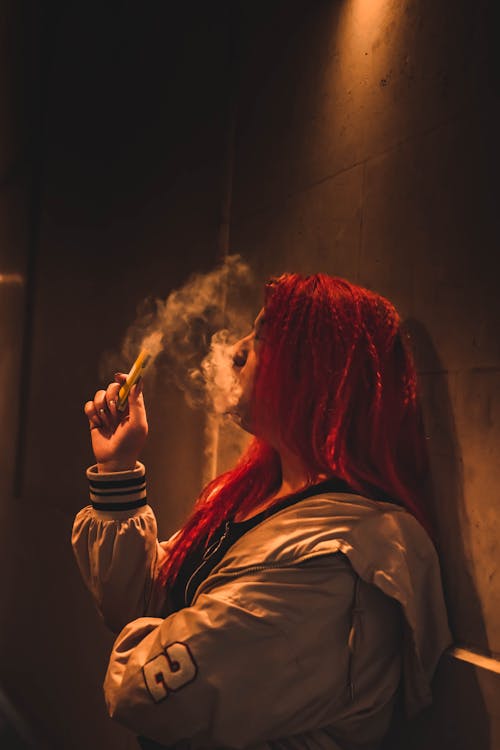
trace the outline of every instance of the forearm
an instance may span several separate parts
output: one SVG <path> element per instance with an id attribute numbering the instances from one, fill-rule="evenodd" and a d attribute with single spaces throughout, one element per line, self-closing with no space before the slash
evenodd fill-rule
<path id="1" fill-rule="evenodd" d="M 89 478 L 91 505 L 85 507 L 76 515 L 72 535 L 72 545 L 81 574 L 105 622 L 110 629 L 117 633 L 128 621 L 147 614 L 157 570 L 166 553 L 163 545 L 158 542 L 156 519 L 151 507 L 147 504 L 145 474 L 143 464 L 137 464 L 137 468 L 128 472 L 97 474 L 95 466 L 86 473 Z"/>

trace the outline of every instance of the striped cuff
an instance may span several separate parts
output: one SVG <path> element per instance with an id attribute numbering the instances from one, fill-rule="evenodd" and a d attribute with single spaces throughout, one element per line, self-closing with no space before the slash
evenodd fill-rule
<path id="1" fill-rule="evenodd" d="M 128 471 L 99 473 L 96 465 L 89 467 L 86 473 L 89 482 L 90 500 L 94 509 L 114 511 L 123 510 L 132 510 L 147 504 L 145 468 L 143 464 L 137 461 L 135 469 Z"/>

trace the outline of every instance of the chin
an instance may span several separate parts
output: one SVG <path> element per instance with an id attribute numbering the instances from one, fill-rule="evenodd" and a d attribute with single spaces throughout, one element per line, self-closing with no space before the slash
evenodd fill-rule
<path id="1" fill-rule="evenodd" d="M 254 428 L 252 427 L 250 419 L 246 409 L 242 408 L 242 404 L 237 404 L 229 413 L 231 420 L 239 427 L 250 434 L 254 435 L 256 434 Z"/>

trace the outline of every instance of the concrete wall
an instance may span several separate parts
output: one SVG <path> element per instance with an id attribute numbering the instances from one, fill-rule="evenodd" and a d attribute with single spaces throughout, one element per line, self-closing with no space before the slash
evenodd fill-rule
<path id="1" fill-rule="evenodd" d="M 106 5 L 50 4 L 51 13 L 32 22 L 39 36 L 44 88 L 40 142 L 33 155 L 39 181 L 6 179 L 26 114 L 12 94 L 20 89 L 11 66 L 2 65 L 2 94 L 0 174 L 0 273 L 30 273 L 29 301 L 34 313 L 25 352 L 30 369 L 21 382 L 21 317 L 25 301 L 22 286 L 0 284 L 2 353 L 1 450 L 7 461 L 1 502 L 3 606 L 0 615 L 1 682 L 50 750 L 136 748 L 134 736 L 107 719 L 100 689 L 113 636 L 100 624 L 76 569 L 68 541 L 74 514 L 88 501 L 83 469 L 92 460 L 82 405 L 101 384 L 99 366 L 103 351 L 117 346 L 140 301 L 150 294 L 164 297 L 193 271 L 211 267 L 221 248 L 221 214 L 230 211 L 231 249 L 251 261 L 260 280 L 283 270 L 328 271 L 375 289 L 394 301 L 412 331 L 420 374 L 432 462 L 435 501 L 442 537 L 443 575 L 456 642 L 494 657 L 500 656 L 499 584 L 496 567 L 499 401 L 499 368 L 495 193 L 498 115 L 488 30 L 494 27 L 486 4 L 421 0 L 277 0 L 272 3 L 239 3 L 239 27 L 230 29 L 229 2 L 173 9 L 173 4 L 115 9 Z M 395 724 L 391 748 L 499 748 L 500 738 L 498 674 L 446 655 L 436 678 L 436 705 L 409 728 Z M 162 389 L 149 387 L 151 434 L 144 456 L 162 539 L 178 526 L 202 485 L 203 421 L 173 388 Z M 226 199 L 229 107 L 231 100 L 230 44 L 241 63 L 235 124 L 232 204 Z M 232 461 L 240 444 L 234 434 L 224 434 L 219 468 Z M 16 454 L 12 435 L 21 428 L 18 497 L 11 496 Z M 30 27 L 26 19 L 15 15 L 3 38 Z M 18 395 L 25 407 L 18 426 Z M 21 47 L 8 60 L 24 60 Z"/>
<path id="2" fill-rule="evenodd" d="M 500 480 L 500 377 L 497 190 L 498 158 L 498 98 L 492 65 L 493 40 L 489 38 L 492 18 L 485 4 L 423 0 L 309 2 L 273 2 L 272 11 L 262 16 L 260 4 L 244 7 L 248 54 L 240 88 L 236 137 L 231 247 L 250 259 L 261 277 L 286 270 L 331 272 L 378 291 L 395 302 L 413 336 L 420 376 L 432 464 L 435 502 L 441 535 L 443 573 L 453 632 L 458 643 L 492 656 L 500 656 L 500 580 L 497 574 L 499 516 L 497 499 Z M 441 668 L 448 678 L 437 676 L 438 716 L 429 711 L 411 731 L 417 747 L 441 747 L 500 747 L 498 676 L 455 660 Z M 413 747 L 408 737 L 395 746 Z M 451 687 L 460 683 L 465 686 L 461 694 Z"/>
<path id="3" fill-rule="evenodd" d="M 35 92 L 38 74 L 32 64 L 37 52 L 36 15 L 31 8 L 13 0 L 2 3 L 0 18 L 0 353 L 0 589 L 1 593 L 0 616 L 0 748 L 17 748 L 23 746 L 21 732 L 26 739 L 30 733 L 31 718 L 8 675 L 11 667 L 5 654 L 12 654 L 23 645 L 18 642 L 13 643 L 4 637 L 3 624 L 9 620 L 14 623 L 17 617 L 14 572 L 17 561 L 12 541 L 11 513 L 18 500 L 14 495 L 22 397 L 22 369 L 26 303 L 33 232 L 32 207 L 33 183 L 35 179 L 34 146 L 37 138 L 29 132 L 37 117 L 39 99 Z"/>
<path id="4" fill-rule="evenodd" d="M 2 353 L 0 364 L 0 424 L 10 426 L 8 431 L 3 430 L 0 436 L 0 453 L 4 462 L 0 474 L 0 486 L 2 496 L 11 491 L 13 485 L 18 417 L 18 390 L 23 322 L 24 291 L 29 241 L 29 218 L 31 175 L 30 150 L 27 142 L 25 122 L 29 117 L 31 86 L 29 64 L 21 59 L 14 40 L 18 39 L 19 47 L 23 47 L 29 36 L 29 30 L 23 27 L 18 7 L 13 2 L 4 4 L 0 28 L 0 280 L 0 349 Z M 0 503 L 0 514 L 4 510 L 6 503 Z"/>
<path id="5" fill-rule="evenodd" d="M 82 410 L 86 400 L 113 378 L 113 371 L 100 373 L 103 354 L 111 349 L 119 350 L 126 328 L 135 319 L 137 306 L 149 295 L 164 298 L 193 272 L 212 268 L 218 254 L 222 196 L 225 191 L 225 164 L 228 99 L 229 14 L 222 3 L 217 12 L 212 8 L 173 8 L 172 3 L 139 8 L 133 4 L 55 4 L 37 28 L 41 46 L 39 61 L 46 73 L 42 137 L 39 150 L 43 172 L 36 215 L 36 260 L 28 390 L 21 395 L 28 407 L 24 422 L 21 496 L 2 504 L 2 606 L 0 614 L 0 682 L 49 750 L 127 749 L 137 747 L 134 735 L 108 719 L 101 687 L 114 636 L 100 623 L 89 594 L 83 587 L 69 544 L 75 512 L 89 503 L 84 470 L 92 461 L 87 422 Z M 149 494 L 157 512 L 162 539 L 178 527 L 201 489 L 203 461 L 203 415 L 189 409 L 174 386 L 157 387 L 151 382 L 146 389 L 150 421 L 150 438 L 143 457 L 149 472 Z M 17 416 L 18 400 L 15 390 L 2 392 L 2 447 L 11 440 L 10 415 Z M 2 383 L 18 383 L 19 355 L 13 342 L 9 358 L 17 357 L 16 364 L 2 364 Z M 19 342 L 20 329 L 2 319 L 2 335 Z M 0 291 L 14 321 L 20 302 L 9 299 L 0 284 Z M 12 251 L 4 270 L 19 270 L 22 257 Z M 15 197 L 0 191 L 1 208 Z M 12 480 L 14 454 L 7 452 Z M 7 292 L 20 296 L 23 287 Z"/>

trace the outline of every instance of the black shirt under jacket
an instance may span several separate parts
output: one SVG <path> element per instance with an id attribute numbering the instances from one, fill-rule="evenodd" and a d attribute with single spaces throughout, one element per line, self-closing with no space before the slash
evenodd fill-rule
<path id="1" fill-rule="evenodd" d="M 186 606 L 190 606 L 197 588 L 224 556 L 230 547 L 249 530 L 255 527 L 265 519 L 275 513 L 308 497 L 328 492 L 342 492 L 356 494 L 344 481 L 336 478 L 332 478 L 319 483 L 312 485 L 300 492 L 287 497 L 245 521 L 237 522 L 230 518 L 226 520 L 215 530 L 210 538 L 210 543 L 205 550 L 206 537 L 203 537 L 185 558 L 170 592 L 171 604 L 176 611 Z"/>

